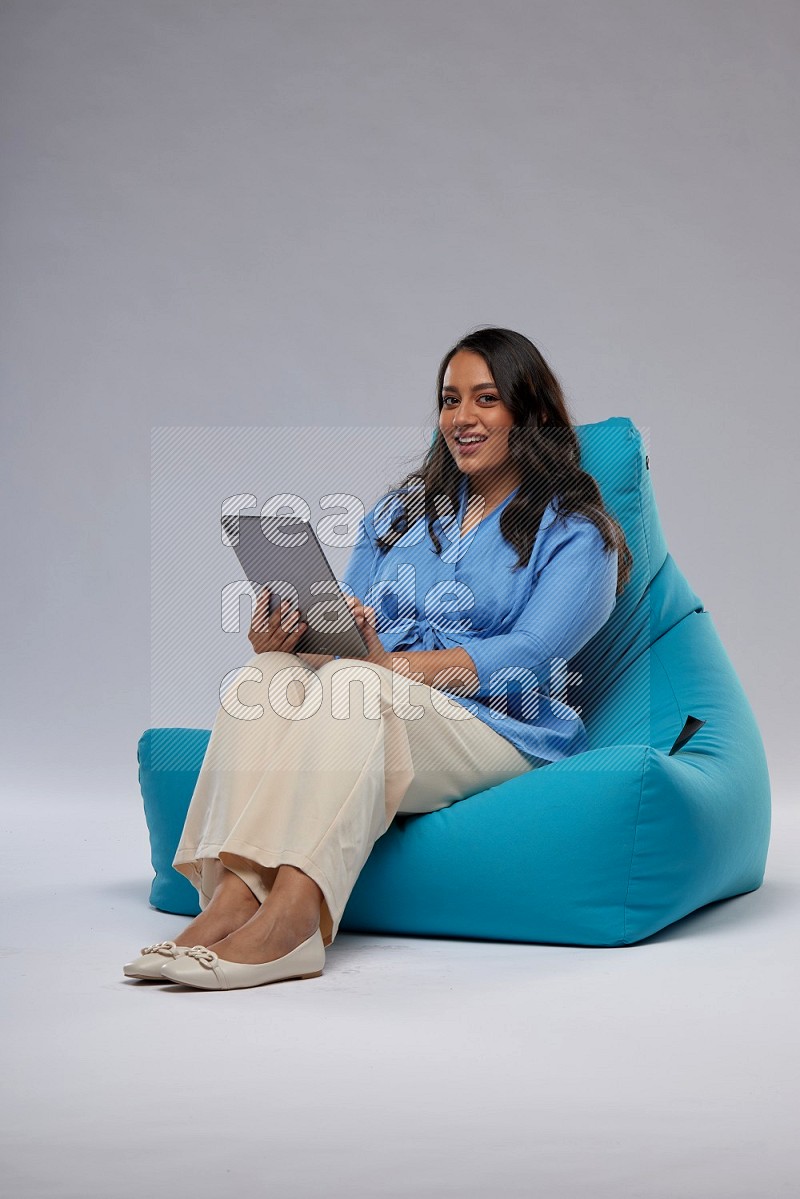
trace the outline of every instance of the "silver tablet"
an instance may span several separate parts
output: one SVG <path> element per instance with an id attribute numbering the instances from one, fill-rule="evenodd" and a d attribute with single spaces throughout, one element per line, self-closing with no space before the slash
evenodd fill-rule
<path id="1" fill-rule="evenodd" d="M 223 514 L 221 520 L 225 542 L 232 546 L 248 579 L 259 594 L 263 585 L 270 589 L 269 608 L 270 614 L 280 608 L 281 600 L 288 599 L 292 609 L 299 609 L 300 619 L 309 625 L 291 652 L 314 653 L 363 659 L 368 656 L 369 651 L 311 524 L 296 517 L 282 516 L 264 517 L 254 514 Z"/>

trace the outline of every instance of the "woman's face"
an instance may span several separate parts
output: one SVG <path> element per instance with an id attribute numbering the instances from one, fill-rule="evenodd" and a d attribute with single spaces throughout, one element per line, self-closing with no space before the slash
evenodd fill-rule
<path id="1" fill-rule="evenodd" d="M 502 477 L 511 463 L 508 447 L 508 431 L 514 424 L 513 414 L 501 399 L 488 366 L 482 356 L 472 351 L 460 350 L 451 359 L 446 369 L 442 389 L 443 404 L 440 413 L 439 428 L 460 470 L 470 476 L 471 483 Z M 458 439 L 463 436 L 483 439 L 463 446 Z"/>

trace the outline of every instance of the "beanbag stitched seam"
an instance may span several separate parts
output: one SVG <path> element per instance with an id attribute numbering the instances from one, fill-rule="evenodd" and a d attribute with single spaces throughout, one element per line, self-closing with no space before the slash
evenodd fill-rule
<path id="1" fill-rule="evenodd" d="M 650 747 L 645 747 L 640 780 L 640 790 L 636 813 L 634 835 L 632 844 L 623 911 L 623 943 L 628 944 L 628 931 L 627 927 L 628 909 L 628 901 L 631 883 L 633 863 L 636 856 L 636 850 L 639 831 L 639 824 L 643 795 L 645 774 L 653 751 Z"/>

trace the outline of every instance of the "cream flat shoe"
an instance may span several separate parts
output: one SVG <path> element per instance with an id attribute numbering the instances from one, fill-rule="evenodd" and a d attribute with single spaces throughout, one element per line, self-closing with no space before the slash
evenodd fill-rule
<path id="1" fill-rule="evenodd" d="M 143 948 L 141 952 L 141 956 L 123 966 L 123 975 L 133 978 L 162 981 L 161 969 L 165 962 L 175 960 L 178 956 L 187 954 L 192 947 L 178 946 L 172 941 L 162 941 Z"/>
<path id="2" fill-rule="evenodd" d="M 202 946 L 195 946 L 179 958 L 165 961 L 160 976 L 163 980 L 207 990 L 222 990 L 251 987 L 291 979 L 303 979 L 321 976 L 325 961 L 325 951 L 321 933 L 318 928 L 309 938 L 287 954 L 270 962 L 251 964 L 234 962 L 220 958 L 215 951 Z"/>

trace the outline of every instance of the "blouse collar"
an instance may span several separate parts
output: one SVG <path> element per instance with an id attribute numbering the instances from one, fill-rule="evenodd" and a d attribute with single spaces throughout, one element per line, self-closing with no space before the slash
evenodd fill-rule
<path id="1" fill-rule="evenodd" d="M 468 478 L 465 474 L 460 484 L 457 524 L 457 528 L 460 529 L 466 512 L 467 504 Z M 495 516 L 499 516 L 503 509 L 517 493 L 520 485 L 516 486 L 504 499 L 500 504 L 478 522 L 465 536 L 468 537 L 487 520 Z"/>

